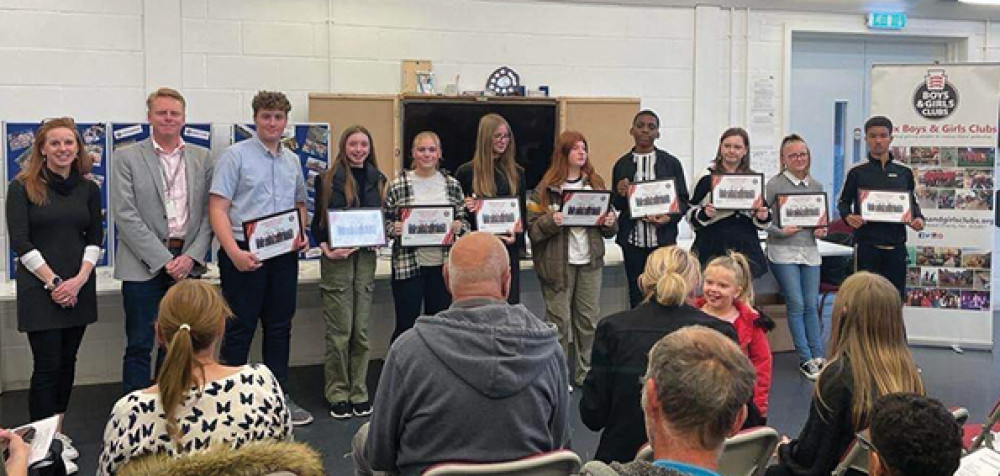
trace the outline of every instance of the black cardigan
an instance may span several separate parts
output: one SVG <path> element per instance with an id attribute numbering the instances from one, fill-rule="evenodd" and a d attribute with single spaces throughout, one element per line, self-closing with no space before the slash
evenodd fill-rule
<path id="1" fill-rule="evenodd" d="M 669 307 L 655 302 L 647 302 L 635 308 L 606 317 L 598 323 L 592 348 L 591 369 L 584 382 L 580 410 L 582 422 L 593 431 L 603 430 L 595 458 L 604 462 L 631 462 L 640 448 L 647 440 L 641 402 L 641 376 L 645 373 L 648 353 L 654 344 L 664 336 L 689 325 L 701 325 L 717 330 L 736 342 L 738 337 L 732 325 L 708 315 L 697 309 L 687 305 Z"/>

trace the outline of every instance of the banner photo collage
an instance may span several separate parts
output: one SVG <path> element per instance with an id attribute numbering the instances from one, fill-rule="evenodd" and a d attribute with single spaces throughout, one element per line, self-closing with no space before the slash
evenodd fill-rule
<path id="1" fill-rule="evenodd" d="M 93 165 L 89 177 L 100 187 L 101 208 L 105 238 L 101 248 L 102 254 L 97 266 L 106 266 L 110 264 L 108 228 L 110 216 L 108 205 L 108 167 L 110 154 L 107 149 L 107 125 L 103 123 L 83 123 L 79 122 L 75 124 L 82 138 L 86 152 L 90 155 Z M 4 189 L 6 195 L 6 185 L 19 173 L 29 157 L 36 133 L 41 124 L 34 122 L 5 122 L 3 125 L 6 179 Z M 8 279 L 14 280 L 17 269 L 16 263 L 17 257 L 11 250 L 8 242 L 7 263 Z"/>
<path id="2" fill-rule="evenodd" d="M 282 144 L 298 156 L 307 190 L 307 219 L 304 225 L 305 231 L 309 240 L 309 248 L 301 255 L 307 259 L 318 259 L 322 253 L 317 240 L 311 234 L 309 228 L 315 209 L 316 191 L 314 187 L 316 177 L 328 168 L 330 161 L 329 141 L 330 129 L 329 123 L 302 123 L 291 124 L 286 128 Z M 238 124 L 233 127 L 232 138 L 232 144 L 252 138 L 256 132 L 253 124 Z"/>
<path id="3" fill-rule="evenodd" d="M 925 228 L 919 232 L 908 228 L 908 262 L 904 314 L 910 341 L 935 345 L 964 345 L 988 347 L 992 345 L 992 295 L 993 273 L 992 250 L 995 238 L 994 217 L 994 193 L 1000 86 L 1000 69 L 996 65 L 945 64 L 941 65 L 875 65 L 872 70 L 872 115 L 885 115 L 894 122 L 892 153 L 895 158 L 911 167 L 916 182 L 914 196 L 925 218 Z"/>
<path id="4" fill-rule="evenodd" d="M 78 122 L 77 127 L 83 139 L 86 150 L 90 153 L 94 163 L 90 178 L 100 185 L 105 235 L 99 267 L 113 266 L 113 251 L 119 232 L 114 227 L 109 205 L 109 179 L 114 151 L 146 139 L 150 135 L 149 124 L 142 122 L 86 122 Z M 314 177 L 326 169 L 329 159 L 329 124 L 307 123 L 290 125 L 283 143 L 300 157 L 303 176 L 306 182 L 309 196 L 307 205 L 310 219 L 313 213 L 315 192 L 312 188 Z M 29 156 L 36 132 L 40 126 L 40 122 L 3 122 L 5 170 L 6 181 L 4 187 L 6 194 L 6 184 L 15 177 Z M 190 123 L 185 125 L 181 134 L 185 143 L 212 149 L 212 123 Z M 253 136 L 253 126 L 237 125 L 230 129 L 231 144 Z M 16 273 L 16 257 L 7 243 L 7 280 L 14 280 Z M 321 255 L 317 242 L 310 237 L 311 249 L 306 252 L 306 257 L 315 258 Z M 213 261 L 210 252 L 205 261 Z M 212 156 L 216 157 L 220 151 L 213 151 Z"/>

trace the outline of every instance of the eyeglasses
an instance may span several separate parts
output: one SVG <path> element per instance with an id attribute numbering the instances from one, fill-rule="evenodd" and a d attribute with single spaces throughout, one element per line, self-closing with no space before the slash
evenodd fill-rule
<path id="1" fill-rule="evenodd" d="M 794 153 L 786 154 L 785 157 L 791 159 L 799 159 L 808 158 L 810 154 L 803 152 L 801 153 Z"/>
<path id="2" fill-rule="evenodd" d="M 493 139 L 496 140 L 510 139 L 511 137 L 510 133 L 506 134 L 500 134 L 498 133 L 493 135 Z"/>

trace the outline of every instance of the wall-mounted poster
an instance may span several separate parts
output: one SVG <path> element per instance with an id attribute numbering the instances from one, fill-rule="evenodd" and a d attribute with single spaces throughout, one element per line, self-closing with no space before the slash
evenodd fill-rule
<path id="1" fill-rule="evenodd" d="M 110 155 L 107 150 L 107 123 L 87 123 L 77 122 L 76 127 L 83 140 L 83 146 L 93 161 L 93 165 L 90 176 L 100 187 L 101 207 L 105 236 L 101 257 L 97 264 L 99 266 L 107 266 L 111 263 L 109 257 L 108 218 L 108 164 Z M 33 142 L 40 123 L 30 122 L 3 122 L 5 146 L 6 180 L 4 190 L 6 194 L 6 183 L 13 179 L 21 169 L 22 164 L 28 159 Z M 7 278 L 13 280 L 16 274 L 15 255 L 8 245 Z"/>
<path id="2" fill-rule="evenodd" d="M 308 214 L 306 228 L 310 246 L 304 255 L 308 259 L 316 259 L 322 254 L 317 241 L 310 233 L 308 224 L 312 219 L 315 209 L 315 200 L 316 192 L 314 188 L 315 177 L 327 169 L 330 162 L 329 139 L 330 124 L 322 123 L 300 123 L 290 124 L 286 128 L 282 144 L 299 157 L 307 189 L 307 201 L 306 206 Z M 237 124 L 233 126 L 232 143 L 240 142 L 255 136 L 255 128 L 253 124 Z"/>

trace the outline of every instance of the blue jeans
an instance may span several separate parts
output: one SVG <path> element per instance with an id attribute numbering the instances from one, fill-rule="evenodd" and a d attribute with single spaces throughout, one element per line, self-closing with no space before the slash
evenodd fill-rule
<path id="1" fill-rule="evenodd" d="M 161 300 L 174 281 L 166 272 L 161 272 L 147 281 L 123 281 L 122 286 L 122 293 L 125 318 L 126 349 L 123 359 L 123 390 L 126 394 L 134 390 L 148 388 L 151 384 L 151 363 L 150 354 L 155 344 L 154 324 L 158 314 L 158 308 Z M 166 352 L 157 348 L 156 369 L 159 369 Z"/>
<path id="2" fill-rule="evenodd" d="M 218 257 L 222 292 L 234 314 L 233 318 L 227 320 L 225 334 L 219 355 L 225 365 L 240 366 L 247 363 L 252 342 L 259 320 L 262 327 L 262 360 L 275 376 L 282 387 L 287 391 L 288 385 L 291 321 L 296 309 L 298 274 L 298 253 L 290 253 L 272 258 L 263 262 L 261 268 L 248 272 L 239 272 L 224 250 L 220 250 Z M 237 242 L 241 249 L 246 249 L 246 243 Z"/>
<path id="3" fill-rule="evenodd" d="M 824 356 L 822 334 L 817 307 L 817 302 L 820 279 L 820 267 L 800 264 L 779 264 L 771 262 L 772 271 L 778 282 L 786 301 L 788 325 L 799 360 L 803 363 L 811 359 Z"/>

